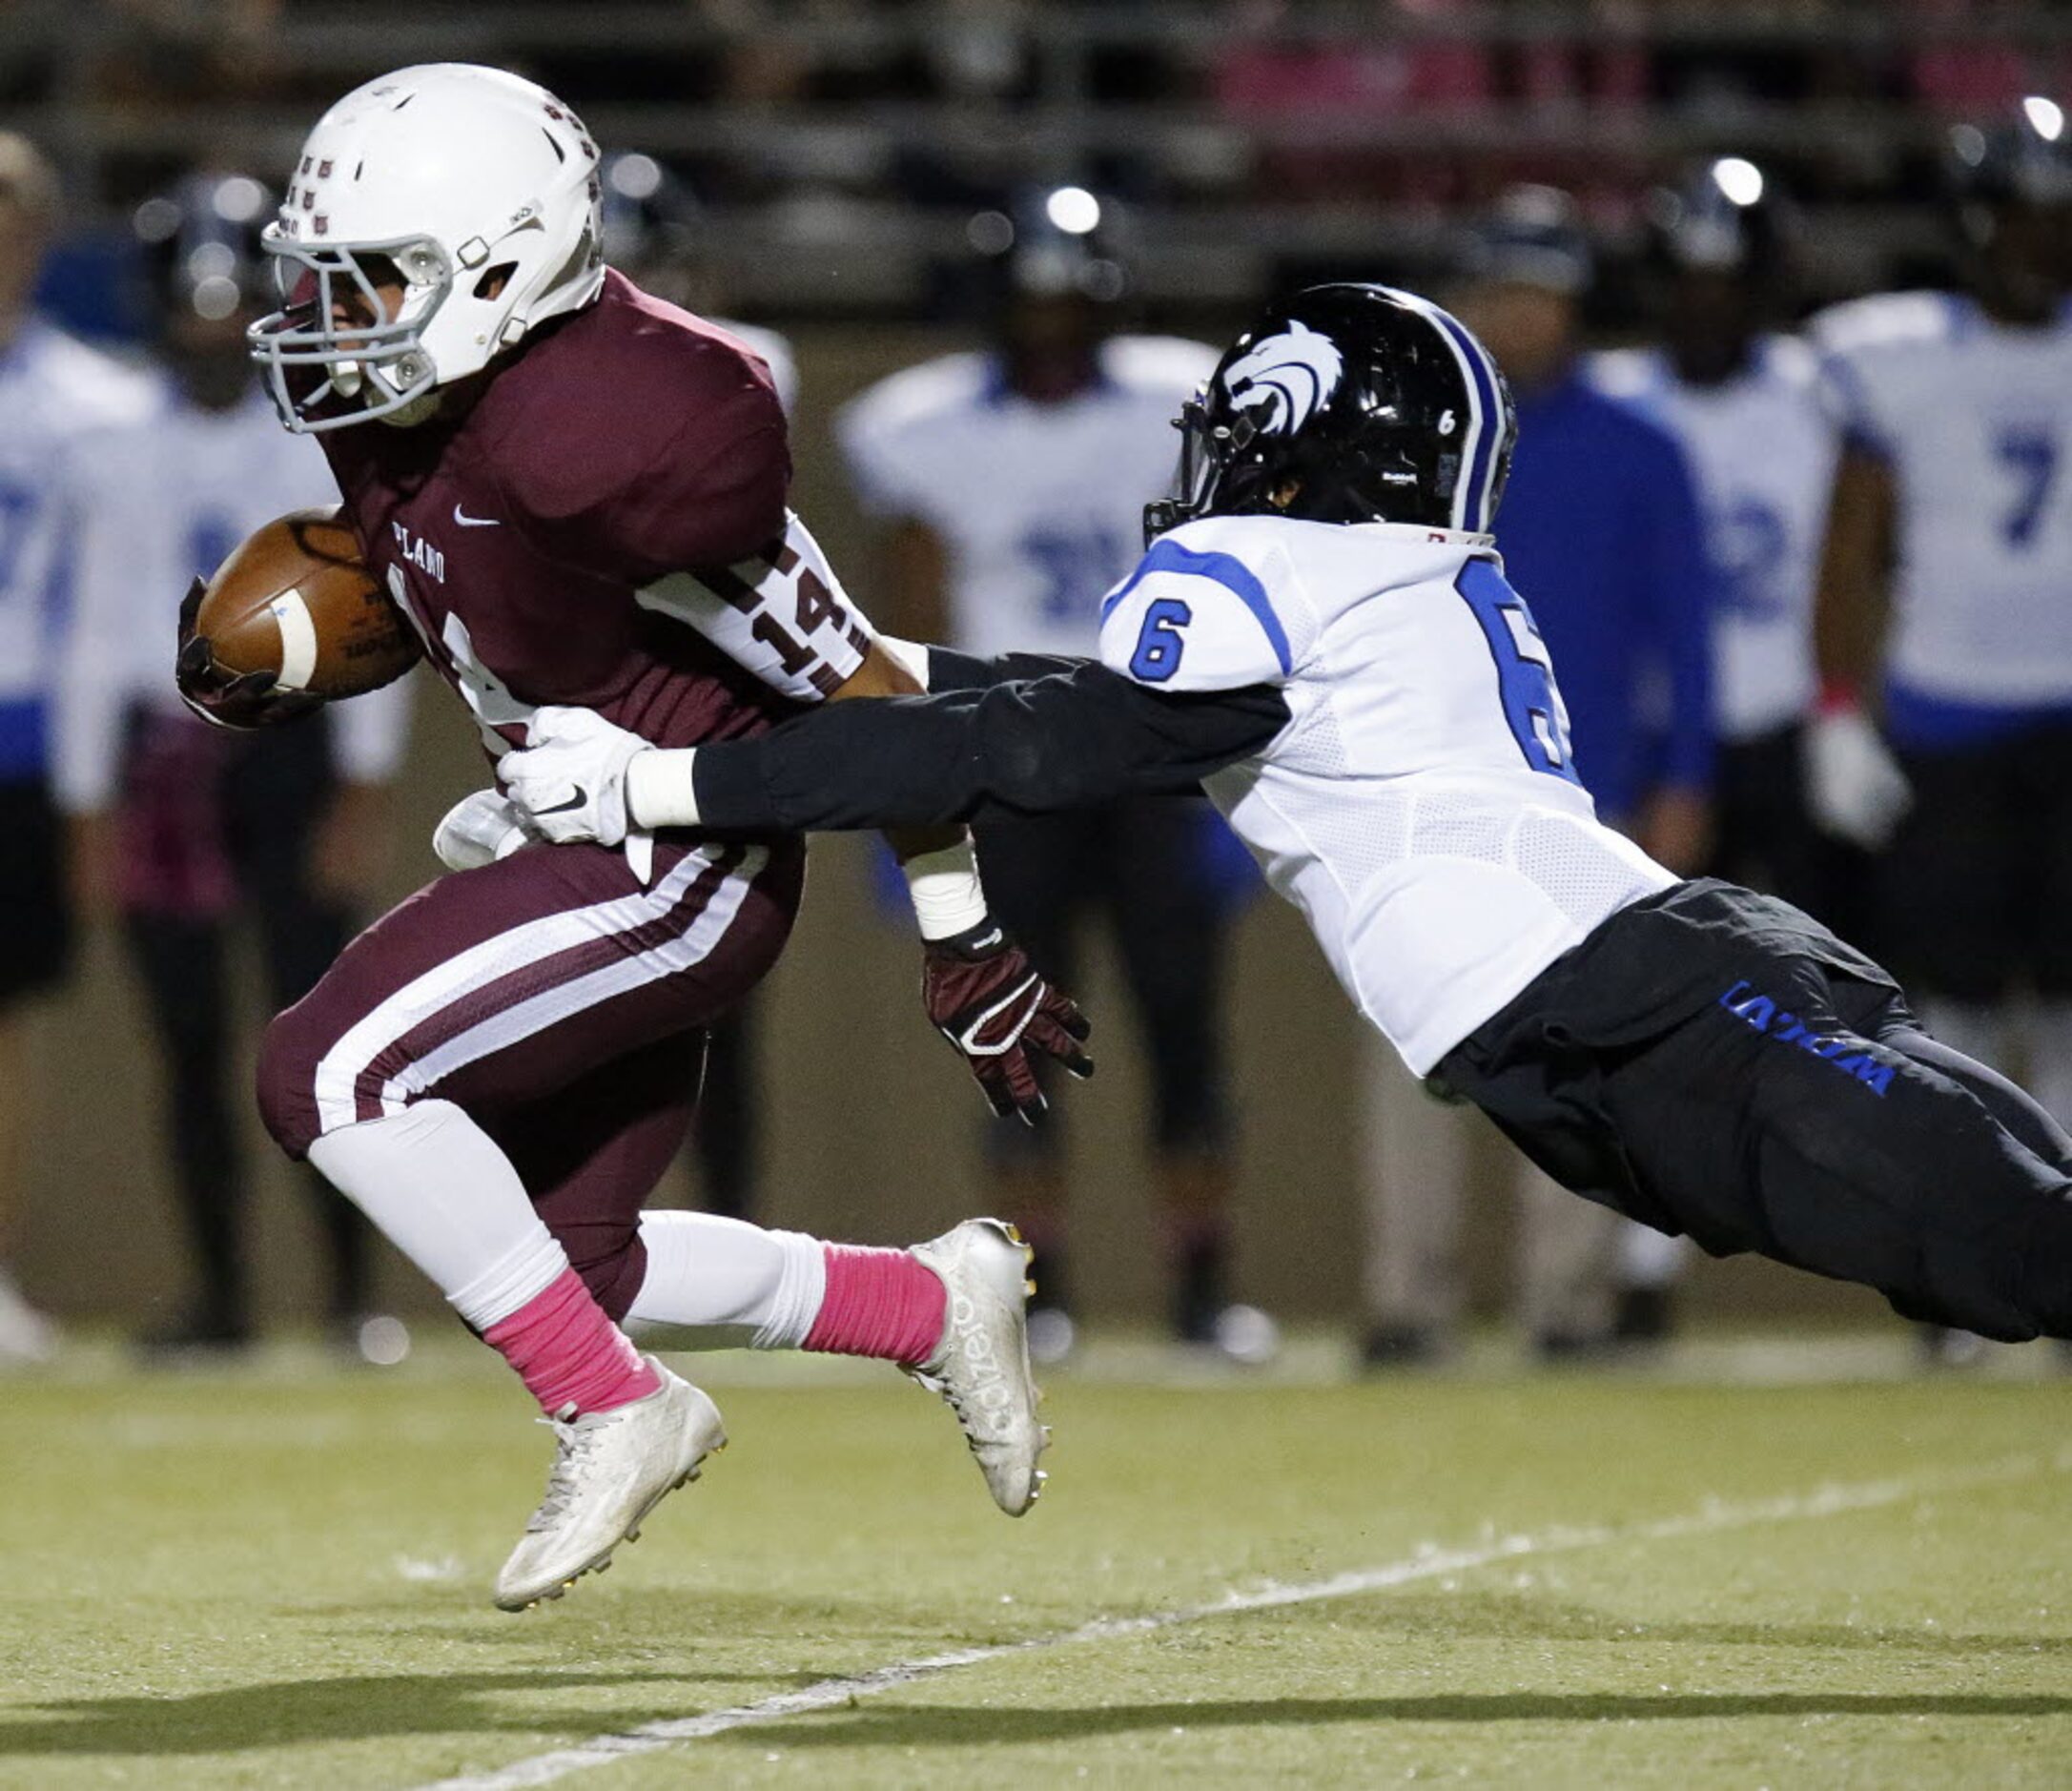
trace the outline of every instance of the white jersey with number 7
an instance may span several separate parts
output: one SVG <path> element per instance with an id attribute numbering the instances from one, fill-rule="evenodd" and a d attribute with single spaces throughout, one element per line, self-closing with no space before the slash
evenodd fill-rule
<path id="1" fill-rule="evenodd" d="M 1898 555 L 1886 670 L 1892 681 L 1924 696 L 1960 704 L 2019 707 L 2072 702 L 2072 308 L 2050 326 L 2020 328 L 1993 323 L 1972 300 L 1936 292 L 1874 296 L 1836 307 L 1815 319 L 1809 335 L 1822 355 L 1827 393 L 1848 440 L 1887 462 L 1897 487 Z"/>

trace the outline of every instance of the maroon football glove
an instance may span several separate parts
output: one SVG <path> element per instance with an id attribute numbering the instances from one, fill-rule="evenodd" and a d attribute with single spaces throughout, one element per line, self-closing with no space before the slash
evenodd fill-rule
<path id="1" fill-rule="evenodd" d="M 1051 1058 L 1077 1078 L 1092 1076 L 1095 1065 L 1079 1045 L 1090 1036 L 1090 1023 L 1071 998 L 1051 987 L 1001 928 L 990 918 L 959 936 L 924 944 L 923 998 L 929 1018 L 965 1060 L 995 1115 L 1016 1114 L 1028 1124 L 1047 1104 L 1036 1076 L 1035 1055 Z"/>
<path id="2" fill-rule="evenodd" d="M 179 609 L 175 675 L 178 692 L 191 712 L 211 724 L 236 730 L 250 730 L 294 719 L 320 708 L 324 699 L 307 692 L 277 692 L 273 675 L 260 670 L 237 674 L 216 662 L 210 640 L 196 633 L 196 618 L 204 591 L 203 580 L 195 578 Z"/>

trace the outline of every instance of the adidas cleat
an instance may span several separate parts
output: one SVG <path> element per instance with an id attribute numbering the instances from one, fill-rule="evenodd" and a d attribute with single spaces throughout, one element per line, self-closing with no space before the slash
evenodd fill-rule
<path id="1" fill-rule="evenodd" d="M 942 1280 L 948 1294 L 944 1336 L 929 1362 L 908 1371 L 923 1385 L 940 1393 L 954 1411 L 997 1505 L 1010 1515 L 1023 1514 L 1038 1496 L 1047 1475 L 1036 1466 L 1051 1436 L 1036 1415 L 1039 1395 L 1031 1377 L 1025 1307 L 1032 1288 L 1025 1276 L 1033 1254 L 1012 1226 L 994 1219 L 967 1221 L 941 1237 L 913 1246 L 912 1253 Z"/>
<path id="2" fill-rule="evenodd" d="M 708 1395 L 649 1358 L 663 1383 L 655 1392 L 611 1410 L 548 1421 L 557 1438 L 557 1451 L 543 1501 L 497 1578 L 493 1598 L 499 1608 L 514 1612 L 561 1595 L 585 1573 L 604 1571 L 620 1543 L 637 1539 L 643 1519 L 670 1492 L 698 1477 L 704 1458 L 726 1445 L 720 1413 Z"/>

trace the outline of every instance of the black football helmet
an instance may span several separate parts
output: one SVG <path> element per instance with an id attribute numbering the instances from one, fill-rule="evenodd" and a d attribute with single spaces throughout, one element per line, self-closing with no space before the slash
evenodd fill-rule
<path id="1" fill-rule="evenodd" d="M 1019 191 L 1006 207 L 979 212 L 967 222 L 966 239 L 976 257 L 988 303 L 997 314 L 1019 300 L 1081 299 L 1098 306 L 1110 305 L 1125 297 L 1130 283 L 1120 237 L 1124 233 L 1116 203 L 1077 185 Z"/>
<path id="2" fill-rule="evenodd" d="M 1711 157 L 1677 184 L 1655 189 L 1648 197 L 1645 269 L 1658 329 L 1681 378 L 1701 385 L 1720 385 L 1746 367 L 1760 334 L 1787 314 L 1795 280 L 1795 233 L 1777 181 L 1746 156 Z"/>
<path id="3" fill-rule="evenodd" d="M 640 152 L 621 152 L 606 155 L 600 168 L 602 244 L 606 261 L 638 278 L 652 268 L 689 261 L 702 252 L 702 207 L 687 186 L 654 157 Z"/>
<path id="4" fill-rule="evenodd" d="M 1951 129 L 1945 171 L 1965 235 L 1981 245 L 1992 237 L 1995 215 L 2013 207 L 2057 208 L 2072 205 L 2072 136 L 2063 109 L 2054 100 L 2031 95 L 2000 120 L 1986 125 L 1964 123 Z"/>
<path id="5" fill-rule="evenodd" d="M 2072 286 L 2072 136 L 2063 109 L 2054 100 L 2032 94 L 1998 122 L 1985 125 L 1961 124 L 1951 130 L 1946 168 L 1966 277 L 1989 306 L 2009 316 L 2042 321 L 2054 315 L 2065 291 Z"/>
<path id="6" fill-rule="evenodd" d="M 1183 441 L 1175 498 L 1146 507 L 1146 541 L 1202 515 L 1268 514 L 1339 524 L 1386 521 L 1483 533 L 1491 526 L 1508 474 L 1517 422 L 1508 385 L 1489 354 L 1464 325 L 1430 300 L 1386 286 L 1346 283 L 1312 287 L 1264 313 L 1226 352 L 1205 386 L 1176 422 Z"/>
<path id="7" fill-rule="evenodd" d="M 241 173 L 207 171 L 191 175 L 168 190 L 144 200 L 133 215 L 132 225 L 154 304 L 161 319 L 184 312 L 208 321 L 219 321 L 266 299 L 270 293 L 268 261 L 260 247 L 260 232 L 276 214 L 279 198 L 260 181 Z"/>
<path id="8" fill-rule="evenodd" d="M 1760 284 L 1775 275 L 1789 246 L 1786 217 L 1775 178 L 1745 156 L 1719 156 L 1690 172 L 1678 184 L 1655 189 L 1646 202 L 1650 259 L 1666 271 L 1726 275 Z"/>

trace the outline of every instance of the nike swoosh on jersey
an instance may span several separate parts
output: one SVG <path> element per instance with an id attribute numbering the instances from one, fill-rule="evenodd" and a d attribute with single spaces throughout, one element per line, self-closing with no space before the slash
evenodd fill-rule
<path id="1" fill-rule="evenodd" d="M 574 793 L 571 797 L 559 804 L 533 809 L 531 813 L 537 816 L 542 816 L 573 811 L 580 808 L 588 800 L 586 792 L 580 786 L 574 786 Z"/>
<path id="2" fill-rule="evenodd" d="M 462 526 L 478 527 L 501 525 L 501 519 L 489 519 L 471 517 L 464 514 L 460 504 L 456 504 L 453 510 L 453 521 Z"/>

